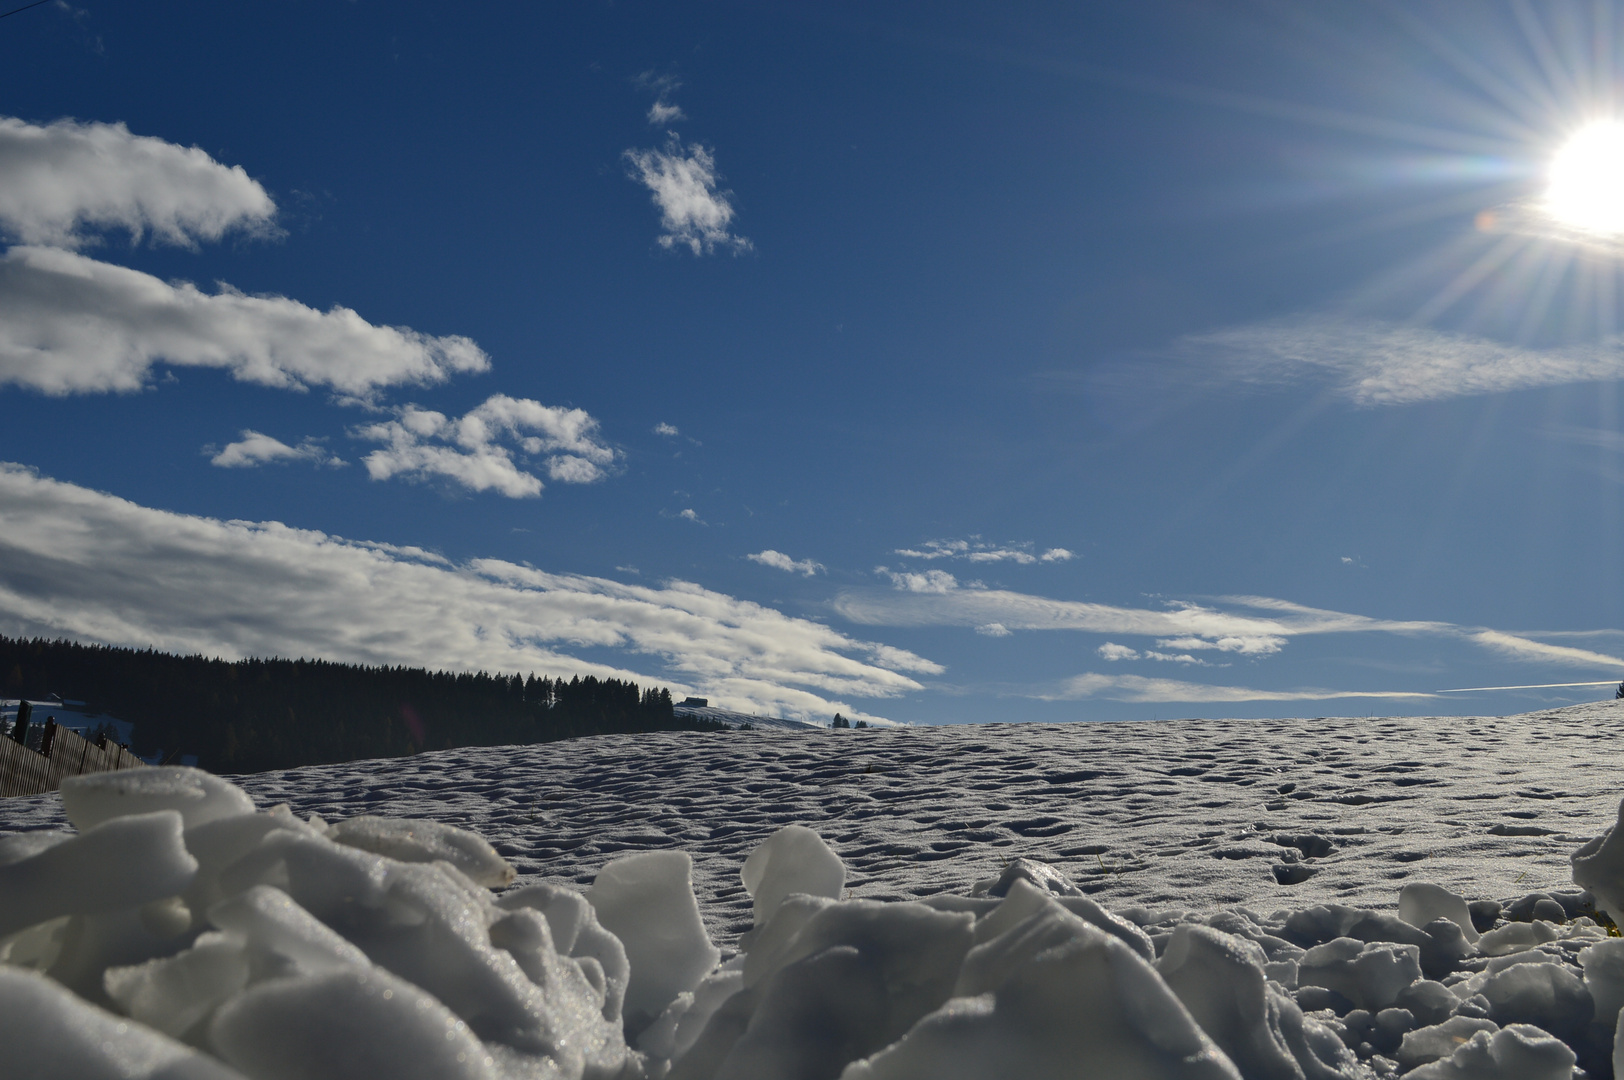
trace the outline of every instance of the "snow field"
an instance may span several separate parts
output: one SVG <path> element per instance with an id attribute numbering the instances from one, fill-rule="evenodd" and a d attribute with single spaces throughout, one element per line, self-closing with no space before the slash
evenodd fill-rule
<path id="1" fill-rule="evenodd" d="M 85 1077 L 638 1077 L 719 1080 L 1046 1077 L 1103 1077 L 1553 1080 L 1611 1070 L 1624 987 L 1624 941 L 1561 903 L 1607 909 L 1624 895 L 1624 832 L 1609 830 L 1572 853 L 1573 879 L 1588 891 L 1529 897 L 1531 921 L 1489 920 L 1448 889 L 1413 881 L 1400 892 L 1397 916 L 1332 904 L 1262 915 L 1241 907 L 1204 917 L 1131 908 L 1113 915 L 1051 866 L 1021 858 L 962 894 L 892 902 L 845 898 L 846 867 L 814 831 L 794 824 L 775 831 L 739 867 L 755 923 L 725 963 L 701 920 L 686 852 L 646 851 L 609 861 L 585 894 L 554 884 L 511 885 L 515 871 L 478 835 L 443 824 L 367 817 L 299 820 L 282 805 L 260 813 L 242 788 L 197 770 L 177 767 L 94 774 L 65 782 L 61 805 L 78 833 L 35 831 L 0 840 L 0 1033 L 15 1075 Z"/>

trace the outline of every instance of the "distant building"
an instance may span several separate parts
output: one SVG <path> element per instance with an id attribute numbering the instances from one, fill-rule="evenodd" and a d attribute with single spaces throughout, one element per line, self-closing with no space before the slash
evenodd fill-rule
<path id="1" fill-rule="evenodd" d="M 678 707 L 705 708 L 709 707 L 708 698 L 694 697 L 690 696 L 678 703 Z"/>

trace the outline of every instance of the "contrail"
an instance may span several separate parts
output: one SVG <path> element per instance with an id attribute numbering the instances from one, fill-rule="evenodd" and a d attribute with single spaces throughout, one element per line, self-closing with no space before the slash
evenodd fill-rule
<path id="1" fill-rule="evenodd" d="M 0 18 L 4 18 L 41 5 L 50 1 L 48 0 L 35 0 L 35 2 L 27 4 L 12 10 L 0 14 Z"/>
<path id="2" fill-rule="evenodd" d="M 1488 691 L 1555 688 L 1594 686 L 1608 686 L 1616 684 L 1614 680 L 1609 679 L 1599 681 L 1550 684 L 1536 684 L 1513 686 L 1505 686 L 1447 689 L 1436 691 L 1438 693 L 1454 693 Z"/>

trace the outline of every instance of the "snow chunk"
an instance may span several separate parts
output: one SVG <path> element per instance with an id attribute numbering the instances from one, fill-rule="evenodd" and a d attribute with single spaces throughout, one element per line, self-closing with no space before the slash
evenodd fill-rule
<path id="1" fill-rule="evenodd" d="M 366 968 L 372 966 L 363 952 L 297 904 L 284 892 L 269 885 L 256 885 L 235 896 L 215 905 L 208 912 L 208 920 L 221 930 L 230 932 L 242 941 L 246 953 L 252 954 L 256 966 L 262 969 L 269 967 L 281 974 L 301 974 L 316 975 L 353 968 Z"/>
<path id="2" fill-rule="evenodd" d="M 602 1014 L 607 1021 L 618 1023 L 621 1017 L 629 974 L 629 964 L 623 943 L 599 924 L 593 908 L 585 896 L 567 888 L 546 884 L 537 884 L 507 893 L 497 900 L 497 906 L 509 912 L 528 908 L 540 912 L 548 924 L 554 949 L 560 954 L 574 959 L 586 977 L 602 995 Z M 525 967 L 524 954 L 507 940 L 498 940 L 505 921 L 492 926 L 493 943 L 511 952 Z"/>
<path id="3" fill-rule="evenodd" d="M 1559 1040 L 1536 1027 L 1518 1024 L 1493 1032 L 1477 1031 L 1450 1056 L 1419 1067 L 1406 1074 L 1406 1080 L 1571 1080 L 1577 1058 L 1573 1051 Z"/>
<path id="4" fill-rule="evenodd" d="M 162 810 L 179 810 L 188 829 L 221 818 L 254 812 L 253 802 L 241 788 L 200 769 L 183 766 L 160 766 L 101 772 L 63 778 L 60 785 L 64 814 L 75 827 L 84 831 L 113 818 Z"/>
<path id="5" fill-rule="evenodd" d="M 1010 974 L 993 989 L 973 996 L 955 997 L 915 1025 L 900 1041 L 844 1069 L 840 1080 L 983 1080 L 990 1076 L 1069 1076 L 1086 1062 L 1089 1075 L 1134 1077 L 1149 1080 L 1239 1080 L 1240 1073 L 1197 1024 L 1152 968 L 1122 942 L 1056 907 L 1032 917 L 1039 920 L 1069 919 L 1073 938 L 1064 944 L 1043 949 L 1023 962 L 1009 965 L 988 957 L 979 967 L 986 972 L 1008 968 Z M 1051 933 L 1023 922 L 999 939 L 977 948 L 1003 947 L 1018 952 L 1030 946 L 1030 932 Z"/>
<path id="6" fill-rule="evenodd" d="M 1610 938 L 1584 948 L 1577 956 L 1583 969 L 1585 985 L 1591 994 L 1594 1006 L 1594 1021 L 1611 1028 L 1615 1025 L 1620 1009 L 1624 1004 L 1624 938 Z"/>
<path id="7" fill-rule="evenodd" d="M 333 823 L 324 834 L 335 842 L 405 862 L 431 862 L 439 860 L 449 862 L 475 882 L 490 888 L 500 888 L 513 882 L 517 872 L 484 838 L 468 830 L 427 820 L 403 820 L 372 816 L 358 816 Z"/>
<path id="8" fill-rule="evenodd" d="M 239 1073 L 181 1043 L 139 1024 L 97 1008 L 45 976 L 0 964 L 0 1046 L 4 1046 L 7 1075 L 78 1080 L 244 1080 Z"/>
<path id="9" fill-rule="evenodd" d="M 1478 991 L 1490 1002 L 1492 1019 L 1504 1026 L 1513 1023 L 1532 1024 L 1560 1037 L 1576 1036 L 1590 1023 L 1594 1009 L 1590 993 L 1583 982 L 1563 965 L 1555 963 L 1522 963 L 1509 966 L 1489 976 Z"/>
<path id="10" fill-rule="evenodd" d="M 154 959 L 139 965 L 107 968 L 103 983 L 110 998 L 129 1016 L 171 1036 L 180 1037 L 222 1003 L 246 987 L 249 977 L 249 967 L 242 940 L 232 935 L 209 933 L 201 935 L 192 947 L 172 957 Z"/>
<path id="11" fill-rule="evenodd" d="M 173 809 L 106 820 L 71 839 L 48 847 L 29 857 L 0 868 L 0 937 L 63 914 L 94 914 L 132 907 L 182 892 L 191 882 L 199 865 L 182 844 L 182 816 Z"/>
<path id="12" fill-rule="evenodd" d="M 1298 983 L 1302 987 L 1319 986 L 1340 993 L 1359 1007 L 1375 1013 L 1392 1005 L 1402 990 L 1422 978 L 1418 946 L 1383 943 L 1365 943 L 1353 938 L 1339 938 L 1308 950 L 1298 961 Z"/>
<path id="13" fill-rule="evenodd" d="M 751 853 L 741 870 L 741 879 L 753 902 L 755 926 L 764 926 L 786 896 L 796 893 L 840 899 L 845 880 L 844 864 L 815 831 L 802 825 L 789 825 L 778 830 Z"/>
<path id="14" fill-rule="evenodd" d="M 1262 966 L 1266 958 L 1261 948 L 1253 942 L 1204 926 L 1186 923 L 1178 925 L 1155 969 L 1206 1034 L 1212 1038 L 1248 1080 L 1301 1080 L 1304 1074 L 1282 1029 L 1282 1024 L 1301 1026 L 1303 1020 L 1297 1005 L 1266 984 Z"/>
<path id="15" fill-rule="evenodd" d="M 600 871 L 587 895 L 599 923 L 622 942 L 630 968 L 624 1008 L 629 1031 L 637 1032 L 658 1017 L 680 993 L 693 990 L 718 961 L 721 954 L 708 939 L 692 888 L 690 855 L 680 851 L 655 851 L 636 854 L 612 861 Z"/>
<path id="16" fill-rule="evenodd" d="M 496 1061 L 463 1021 L 425 991 L 380 969 L 343 971 L 310 978 L 284 978 L 261 983 L 222 1007 L 209 1027 L 209 1042 L 221 1057 L 251 1076 L 269 1078 L 298 1077 L 302 1080 L 352 1080 L 359 1077 L 389 1077 L 393 1080 L 497 1080 Z"/>
<path id="17" fill-rule="evenodd" d="M 1480 935 L 1473 925 L 1469 909 L 1465 899 L 1437 885 L 1422 883 L 1410 883 L 1400 888 L 1398 917 L 1416 928 L 1422 928 L 1437 918 L 1445 918 L 1459 926 L 1468 942 L 1476 945 Z"/>
<path id="18" fill-rule="evenodd" d="M 1562 935 L 1552 923 L 1541 920 L 1528 923 L 1512 922 L 1503 927 L 1481 934 L 1477 947 L 1485 956 L 1496 957 L 1524 951 L 1556 940 Z"/>
<path id="19" fill-rule="evenodd" d="M 1593 895 L 1596 907 L 1608 913 L 1616 922 L 1624 916 L 1624 830 L 1620 830 L 1616 824 L 1584 844 L 1570 856 L 1573 882 Z M 1624 822 L 1624 801 L 1620 801 L 1619 820 Z"/>

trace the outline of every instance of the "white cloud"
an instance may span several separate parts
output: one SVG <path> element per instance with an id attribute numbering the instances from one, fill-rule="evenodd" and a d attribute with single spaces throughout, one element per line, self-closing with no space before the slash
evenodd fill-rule
<path id="1" fill-rule="evenodd" d="M 660 422 L 654 427 L 653 432 L 661 436 L 674 437 L 680 434 L 679 429 L 672 425 L 664 422 Z"/>
<path id="2" fill-rule="evenodd" d="M 922 572 L 893 572 L 881 567 L 876 570 L 888 577 L 896 589 L 912 593 L 933 594 L 945 594 L 957 590 L 960 585 L 953 575 L 947 572 L 933 569 Z"/>
<path id="3" fill-rule="evenodd" d="M 1002 590 L 957 588 L 953 577 L 937 570 L 921 574 L 897 573 L 880 566 L 876 572 L 891 579 L 895 590 L 849 590 L 838 595 L 832 605 L 837 613 L 855 623 L 876 626 L 958 626 L 974 628 L 996 623 L 1010 630 L 1064 630 L 1151 638 L 1160 649 L 1185 650 L 1171 653 L 1137 650 L 1109 641 L 1099 651 L 1106 660 L 1147 659 L 1206 665 L 1190 652 L 1211 651 L 1258 659 L 1276 654 L 1294 637 L 1340 633 L 1384 633 L 1415 637 L 1424 636 L 1464 641 L 1517 660 L 1606 669 L 1624 668 L 1624 658 L 1481 627 L 1464 627 L 1443 621 L 1391 620 L 1314 608 L 1279 599 L 1253 596 L 1220 597 L 1207 603 L 1173 602 L 1163 609 L 1132 608 L 1043 597 Z"/>
<path id="4" fill-rule="evenodd" d="M 1306 701 L 1360 698 L 1431 698 L 1434 694 L 1417 692 L 1345 691 L 1311 689 L 1284 691 L 1258 690 L 1242 687 L 1201 684 L 1162 678 L 1088 673 L 1066 680 L 1057 691 L 1035 696 L 1043 700 L 1073 700 L 1097 697 L 1129 703 L 1209 703 L 1267 701 Z"/>
<path id="5" fill-rule="evenodd" d="M 1186 637 L 1160 639 L 1155 643 L 1162 648 L 1197 650 L 1215 650 L 1249 656 L 1268 656 L 1279 652 L 1285 645 L 1286 637 L 1277 635 L 1257 634 L 1253 635 L 1225 635 L 1214 638 Z"/>
<path id="6" fill-rule="evenodd" d="M 249 429 L 243 429 L 240 441 L 231 443 L 212 455 L 210 460 L 212 465 L 229 468 L 253 467 L 268 463 L 299 461 L 310 461 L 317 464 L 338 466 L 346 463 L 330 454 L 319 441 L 307 438 L 295 448 L 271 436 Z"/>
<path id="7" fill-rule="evenodd" d="M 226 369 L 239 380 L 288 389 L 321 386 L 364 399 L 384 386 L 439 383 L 456 374 L 488 370 L 490 358 L 467 337 L 433 337 L 410 329 L 372 325 L 348 308 L 335 307 L 324 313 L 282 296 L 249 296 L 226 287 L 211 295 L 188 283 L 168 284 L 153 276 L 53 248 L 17 246 L 0 256 L 0 384 L 20 385 L 53 395 L 141 389 L 156 363 Z"/>
<path id="8" fill-rule="evenodd" d="M 894 553 L 909 558 L 926 560 L 955 559 L 978 563 L 1012 562 L 1019 565 L 1070 560 L 1075 557 L 1074 553 L 1064 548 L 1052 547 L 1040 553 L 1033 550 L 1034 546 L 1031 542 L 1015 544 L 999 544 L 984 542 L 977 538 L 927 541 L 916 548 L 897 549 Z"/>
<path id="9" fill-rule="evenodd" d="M 1329 379 L 1342 395 L 1363 406 L 1394 405 L 1563 384 L 1624 378 L 1624 339 L 1615 337 L 1593 344 L 1537 349 L 1436 329 L 1375 321 L 1305 317 L 1254 324 L 1184 337 L 1172 346 L 1173 357 L 1182 361 L 1180 376 L 1276 386 L 1313 379 Z"/>
<path id="10" fill-rule="evenodd" d="M 1605 666 L 1624 669 L 1624 659 L 1607 654 L 1566 646 L 1554 645 L 1495 630 L 1481 630 L 1470 635 L 1471 641 L 1514 659 L 1549 662 L 1578 667 Z"/>
<path id="11" fill-rule="evenodd" d="M 678 514 L 679 518 L 702 525 L 708 524 L 700 519 L 695 511 L 691 508 L 686 508 Z"/>
<path id="12" fill-rule="evenodd" d="M 567 409 L 496 394 L 458 420 L 411 404 L 398 410 L 396 419 L 357 428 L 354 437 L 388 444 L 363 459 L 370 476 L 378 481 L 400 476 L 412 479 L 444 478 L 473 491 L 493 490 L 512 498 L 537 496 L 545 487 L 523 459 L 544 456 L 549 478 L 564 483 L 592 483 L 605 477 L 619 455 L 598 437 L 598 421 L 581 409 Z"/>
<path id="13" fill-rule="evenodd" d="M 992 622 L 975 627 L 975 632 L 982 635 L 992 637 L 1005 637 L 1010 636 L 1014 633 L 1000 623 Z"/>
<path id="14" fill-rule="evenodd" d="M 1105 642 L 1096 651 L 1104 660 L 1115 662 L 1145 659 L 1162 662 L 1171 662 L 1199 666 L 1213 666 L 1187 653 L 1174 654 L 1153 650 L 1141 652 L 1115 642 Z"/>
<path id="15" fill-rule="evenodd" d="M 661 100 L 652 104 L 647 115 L 648 122 L 652 126 L 659 126 L 678 121 L 686 120 L 687 118 L 680 106 Z"/>
<path id="16" fill-rule="evenodd" d="M 272 522 L 225 521 L 159 511 L 81 487 L 45 479 L 18 465 L 0 465 L 0 501 L 7 521 L 0 533 L 0 633 L 54 637 L 222 656 L 313 656 L 344 662 L 550 674 L 582 673 L 666 683 L 679 693 L 702 693 L 728 707 L 769 714 L 826 717 L 849 708 L 842 697 L 885 698 L 922 689 L 913 675 L 942 673 L 942 666 L 904 650 L 854 639 L 820 624 L 677 580 L 656 586 L 542 571 L 491 558 L 458 563 L 419 549 L 352 541 Z M 616 650 L 627 658 L 655 659 L 668 675 L 575 658 L 570 649 Z"/>
<path id="17" fill-rule="evenodd" d="M 663 149 L 627 150 L 623 156 L 630 167 L 631 177 L 647 187 L 661 213 L 661 226 L 665 231 L 657 240 L 664 247 L 686 246 L 694 255 L 709 254 L 719 247 L 737 252 L 751 250 L 752 242 L 729 231 L 735 214 L 730 192 L 717 189 L 718 178 L 712 153 L 700 144 L 685 147 L 676 135 L 671 135 Z"/>
<path id="18" fill-rule="evenodd" d="M 747 555 L 746 558 L 761 565 L 793 573 L 800 573 L 808 578 L 826 569 L 823 565 L 809 559 L 796 561 L 786 554 L 772 549 L 768 549 L 761 552 Z"/>
<path id="19" fill-rule="evenodd" d="M 172 244 L 190 245 L 199 240 L 216 241 L 233 228 L 260 234 L 273 233 L 274 201 L 240 166 L 223 166 L 199 148 L 185 148 L 157 138 L 132 135 L 124 124 L 84 123 L 67 118 L 40 127 L 12 117 L 0 117 L 0 231 L 23 243 L 76 248 L 89 240 L 85 229 L 123 228 L 138 239 L 147 234 Z"/>

